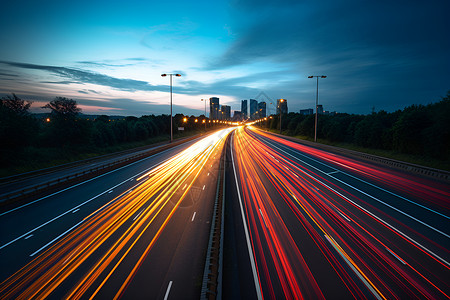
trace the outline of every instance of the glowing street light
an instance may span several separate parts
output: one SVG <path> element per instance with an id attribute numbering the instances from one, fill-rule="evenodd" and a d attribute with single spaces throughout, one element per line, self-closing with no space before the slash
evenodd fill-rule
<path id="1" fill-rule="evenodd" d="M 165 77 L 168 75 L 170 76 L 170 142 L 174 141 L 173 140 L 173 132 L 172 107 L 172 76 L 175 76 L 180 77 L 181 75 L 182 74 L 164 74 L 166 73 L 160 75 L 163 77 Z"/>
<path id="2" fill-rule="evenodd" d="M 318 86 L 319 78 L 324 78 L 328 77 L 323 75 L 319 76 L 311 75 L 312 76 L 308 76 L 308 78 L 312 78 L 316 77 L 317 78 L 317 82 L 316 99 L 316 106 L 315 123 L 315 132 L 314 141 L 317 142 L 317 132 L 318 114 Z"/>
<path id="3" fill-rule="evenodd" d="M 280 135 L 282 132 L 282 127 L 281 123 L 282 125 L 281 121 L 282 115 L 281 103 L 282 103 L 286 100 L 284 99 L 280 99 L 279 102 L 278 107 L 279 105 L 280 120 Z"/>

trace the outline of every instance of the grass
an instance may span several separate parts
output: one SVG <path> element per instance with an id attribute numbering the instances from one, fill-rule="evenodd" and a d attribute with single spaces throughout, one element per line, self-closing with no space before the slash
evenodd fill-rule
<path id="1" fill-rule="evenodd" d="M 410 163 L 428 167 L 448 171 L 450 171 L 450 160 L 440 160 L 423 156 L 396 152 L 397 151 L 390 150 L 367 148 L 348 143 L 336 142 L 331 142 L 327 140 L 323 139 L 318 139 L 318 143 L 342 148 L 356 151 L 396 160 Z M 284 132 L 281 134 L 288 136 L 294 137 L 302 140 L 313 141 L 313 138 L 297 135 L 293 136 L 286 133 L 288 132 Z M 268 130 L 275 133 L 279 133 L 279 130 Z"/>
<path id="2" fill-rule="evenodd" d="M 79 147 L 74 149 L 72 148 L 46 148 L 28 147 L 23 149 L 20 156 L 14 160 L 14 163 L 6 167 L 2 167 L 0 170 L 0 177 L 5 177 L 13 175 L 56 166 L 68 163 L 96 157 L 99 156 L 145 146 L 154 145 L 160 143 L 169 141 L 169 135 L 162 135 L 150 138 L 144 141 L 126 143 L 107 147 Z M 196 131 L 191 131 L 175 134 L 174 139 L 192 136 L 204 132 L 201 130 Z"/>

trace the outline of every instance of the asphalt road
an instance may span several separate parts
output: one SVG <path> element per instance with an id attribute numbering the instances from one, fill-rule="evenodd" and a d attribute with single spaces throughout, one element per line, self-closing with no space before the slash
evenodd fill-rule
<path id="1" fill-rule="evenodd" d="M 229 299 L 267 298 L 346 299 L 356 298 L 395 299 L 448 299 L 450 290 L 449 239 L 450 192 L 449 185 L 333 154 L 286 140 L 255 129 L 240 128 L 232 135 L 227 181 L 227 208 L 225 249 L 224 298 Z"/>
<path id="2" fill-rule="evenodd" d="M 199 298 L 217 179 L 218 164 L 226 132 L 221 132 L 210 136 L 196 143 L 192 141 L 39 199 L 28 205 L 11 210 L 0 212 L 0 298 L 44 298 L 59 299 L 64 297 L 77 298 L 97 297 L 101 299 L 119 297 L 126 299 L 160 299 Z"/>
<path id="3" fill-rule="evenodd" d="M 223 262 L 223 299 L 301 298 L 312 299 L 379 299 L 448 298 L 450 271 L 450 189 L 448 184 L 424 178 L 295 143 L 252 128 L 239 127 L 232 133 L 230 147 L 224 148 L 224 141 L 230 130 L 176 147 L 36 200 L 27 205 L 0 212 L 0 299 L 37 298 L 158 299 L 199 299 L 218 173 L 218 161 L 225 148 L 225 227 Z"/>

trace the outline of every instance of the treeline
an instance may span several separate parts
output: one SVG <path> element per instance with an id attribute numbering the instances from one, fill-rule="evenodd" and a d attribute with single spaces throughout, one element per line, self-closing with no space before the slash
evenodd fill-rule
<path id="1" fill-rule="evenodd" d="M 25 101 L 13 94 L 1 99 L 0 108 L 0 139 L 1 143 L 0 160 L 2 169 L 17 164 L 17 160 L 27 160 L 27 156 L 33 155 L 44 156 L 42 152 L 64 153 L 60 155 L 69 157 L 75 153 L 86 152 L 101 152 L 104 148 L 136 142 L 142 142 L 152 138 L 159 137 L 163 139 L 169 139 L 170 131 L 170 115 L 151 115 L 139 117 L 124 117 L 123 119 L 111 118 L 105 115 L 98 116 L 94 119 L 87 119 L 81 115 L 81 110 L 74 100 L 61 97 L 57 97 L 43 107 L 51 111 L 45 118 L 39 118 L 29 112 L 31 101 Z M 184 127 L 184 131 L 201 130 L 204 126 L 203 120 L 208 121 L 204 116 L 196 117 L 189 117 L 178 114 L 173 117 L 173 128 L 174 134 L 178 133 L 178 127 Z"/>
<path id="2" fill-rule="evenodd" d="M 333 115 L 319 115 L 317 132 L 318 138 L 327 140 L 331 142 L 341 142 L 348 143 L 363 147 L 396 151 L 400 153 L 412 154 L 442 160 L 450 160 L 450 90 L 440 102 L 427 105 L 413 105 L 391 113 L 383 111 L 377 112 L 367 115 L 360 115 L 341 113 Z M 284 134 L 305 136 L 312 139 L 314 135 L 314 121 L 315 115 L 302 115 L 298 113 L 291 113 L 282 116 L 282 128 Z M 268 126 L 272 129 L 279 129 L 279 115 L 260 125 Z"/>

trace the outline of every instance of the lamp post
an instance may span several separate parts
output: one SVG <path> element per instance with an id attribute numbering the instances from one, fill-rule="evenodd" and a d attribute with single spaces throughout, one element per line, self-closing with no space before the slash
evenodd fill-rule
<path id="1" fill-rule="evenodd" d="M 284 99 L 280 99 L 279 102 L 278 106 L 280 115 L 280 135 L 282 132 L 282 123 L 281 121 L 282 115 L 281 102 L 282 104 L 285 100 Z"/>
<path id="2" fill-rule="evenodd" d="M 163 77 L 165 77 L 168 75 L 170 76 L 170 142 L 174 141 L 173 140 L 173 128 L 172 111 L 172 76 L 175 76 L 180 77 L 181 75 L 182 74 L 164 74 L 166 73 L 160 75 Z"/>
<path id="3" fill-rule="evenodd" d="M 205 105 L 205 133 L 207 129 L 206 124 L 206 101 L 209 99 L 201 99 L 201 101 L 204 101 Z"/>
<path id="4" fill-rule="evenodd" d="M 316 99 L 316 105 L 315 122 L 315 130 L 314 141 L 317 142 L 317 132 L 318 114 L 318 86 L 319 78 L 324 78 L 328 77 L 323 75 L 319 76 L 311 75 L 312 76 L 308 76 L 308 78 L 312 78 L 316 77 L 317 79 Z"/>

